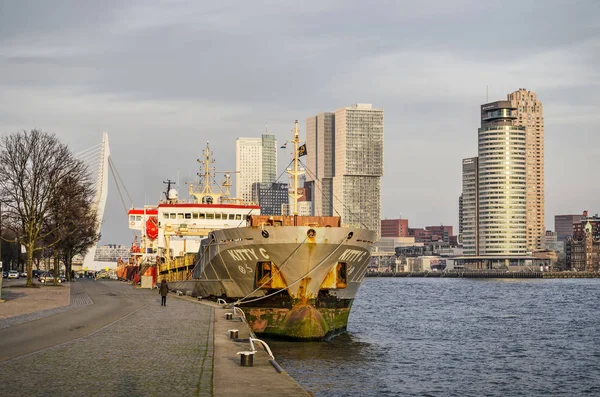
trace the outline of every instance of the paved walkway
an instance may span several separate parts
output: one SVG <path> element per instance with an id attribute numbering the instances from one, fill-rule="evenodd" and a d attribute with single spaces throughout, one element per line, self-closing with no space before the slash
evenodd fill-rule
<path id="1" fill-rule="evenodd" d="M 2 395 L 25 396 L 162 396 L 168 395 L 191 396 L 300 396 L 308 395 L 286 372 L 278 373 L 269 362 L 269 357 L 263 350 L 256 353 L 253 367 L 241 367 L 238 351 L 249 350 L 248 330 L 242 322 L 224 319 L 226 310 L 207 302 L 200 303 L 191 298 L 168 296 L 166 307 L 162 307 L 157 291 L 134 289 L 131 285 L 114 281 L 78 281 L 74 290 L 75 300 L 83 305 L 55 315 L 0 329 L 0 380 L 15 379 L 14 383 L 2 381 Z M 240 331 L 239 340 L 229 340 L 227 329 L 236 328 Z M 88 305 L 90 299 L 94 304 Z"/>
<path id="2" fill-rule="evenodd" d="M 64 307 L 70 305 L 70 285 L 73 283 L 64 283 L 57 286 L 46 285 L 36 282 L 36 288 L 26 288 L 26 279 L 19 279 L 15 280 L 3 280 L 2 287 L 2 298 L 6 301 L 0 304 L 0 328 L 6 319 L 33 313 L 38 313 L 42 311 L 55 309 L 60 307 Z"/>
<path id="3" fill-rule="evenodd" d="M 39 319 L 63 312 L 76 307 L 93 304 L 93 302 L 80 282 L 68 283 L 57 287 L 53 286 L 43 286 L 39 288 L 15 288 L 10 292 L 15 301 L 8 300 L 0 305 L 0 329 Z"/>

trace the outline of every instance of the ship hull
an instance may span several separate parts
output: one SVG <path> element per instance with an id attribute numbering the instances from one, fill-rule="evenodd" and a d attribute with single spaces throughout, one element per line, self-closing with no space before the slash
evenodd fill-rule
<path id="1" fill-rule="evenodd" d="M 233 303 L 244 311 L 248 324 L 257 335 L 296 340 L 323 340 L 345 331 L 353 301 L 363 279 L 370 259 L 370 247 L 375 237 L 374 232 L 357 228 L 302 226 L 267 226 L 263 225 L 219 230 L 214 232 L 203 242 L 190 280 L 176 281 L 173 287 L 192 295 L 215 299 L 220 298 Z"/>

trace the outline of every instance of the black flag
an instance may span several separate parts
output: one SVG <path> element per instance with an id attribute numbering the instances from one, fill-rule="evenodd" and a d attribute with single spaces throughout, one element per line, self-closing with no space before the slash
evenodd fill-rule
<path id="1" fill-rule="evenodd" d="M 301 157 L 307 155 L 306 146 L 306 144 L 304 144 L 298 147 L 298 157 Z"/>

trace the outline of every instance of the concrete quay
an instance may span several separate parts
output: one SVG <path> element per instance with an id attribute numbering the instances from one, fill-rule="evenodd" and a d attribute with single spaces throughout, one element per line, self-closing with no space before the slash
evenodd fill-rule
<path id="1" fill-rule="evenodd" d="M 156 290 L 134 289 L 131 285 L 115 281 L 95 281 L 83 279 L 71 284 L 71 302 L 75 294 L 77 303 L 62 308 L 56 313 L 39 318 L 33 317 L 4 326 L 11 318 L 0 319 L 0 374 L 3 395 L 24 396 L 150 396 L 166 395 L 197 396 L 310 396 L 285 372 L 279 373 L 269 361 L 269 355 L 260 349 L 255 353 L 253 367 L 241 367 L 238 352 L 250 350 L 249 329 L 236 317 L 227 321 L 225 314 L 228 310 L 209 302 L 199 302 L 188 297 L 168 296 L 166 308 L 160 305 L 160 297 Z M 237 340 L 230 340 L 228 330 L 236 328 L 239 332 Z"/>
<path id="2" fill-rule="evenodd" d="M 535 271 L 520 271 L 516 272 L 501 270 L 453 270 L 444 272 L 434 271 L 406 272 L 367 272 L 365 277 L 418 277 L 441 278 L 528 278 L 526 279 L 535 278 L 600 278 L 600 272 L 587 272 L 551 271 L 547 272 Z"/>

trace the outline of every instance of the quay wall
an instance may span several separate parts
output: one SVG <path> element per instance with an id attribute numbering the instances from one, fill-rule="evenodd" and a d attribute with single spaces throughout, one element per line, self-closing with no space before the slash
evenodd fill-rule
<path id="1" fill-rule="evenodd" d="M 490 270 L 468 271 L 455 271 L 431 272 L 370 272 L 366 273 L 365 277 L 417 277 L 446 278 L 600 278 L 600 272 L 558 272 L 522 271 L 518 272 Z"/>

